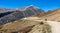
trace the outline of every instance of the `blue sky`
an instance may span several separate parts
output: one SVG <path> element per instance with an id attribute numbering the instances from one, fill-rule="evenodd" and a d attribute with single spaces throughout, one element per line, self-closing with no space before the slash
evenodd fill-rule
<path id="1" fill-rule="evenodd" d="M 27 6 L 32 5 L 36 6 L 45 10 L 45 11 L 54 9 L 59 8 L 60 8 L 60 0 L 0 0 L 0 8 L 19 8 Z"/>

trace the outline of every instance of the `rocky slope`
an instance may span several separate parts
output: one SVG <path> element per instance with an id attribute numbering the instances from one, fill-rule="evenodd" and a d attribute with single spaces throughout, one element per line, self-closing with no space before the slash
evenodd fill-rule
<path id="1" fill-rule="evenodd" d="M 12 13 L 14 12 L 3 12 L 5 13 L 0 13 L 0 18 Z"/>
<path id="2" fill-rule="evenodd" d="M 22 18 L 23 18 L 34 15 L 44 12 L 42 9 L 37 8 L 34 6 L 29 6 L 24 8 L 18 9 L 16 9 L 16 11 L 8 15 L 1 18 L 0 19 L 0 23 L 3 24 L 13 21 L 18 20 Z"/>

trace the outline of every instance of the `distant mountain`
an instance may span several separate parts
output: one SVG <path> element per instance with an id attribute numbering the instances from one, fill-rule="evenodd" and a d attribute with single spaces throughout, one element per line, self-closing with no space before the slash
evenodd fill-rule
<path id="1" fill-rule="evenodd" d="M 1 18 L 0 19 L 0 23 L 3 24 L 13 21 L 18 20 L 22 18 L 23 18 L 34 15 L 44 12 L 45 11 L 34 6 L 28 6 L 24 8 L 18 8 L 14 10 L 16 11 L 12 13 L 7 15 L 8 16 L 5 16 Z"/>
<path id="2" fill-rule="evenodd" d="M 7 12 L 15 11 L 15 9 L 11 8 L 13 9 L 5 8 L 0 8 L 0 13 Z"/>
<path id="3" fill-rule="evenodd" d="M 41 20 L 45 20 L 46 19 L 52 21 L 60 21 L 60 7 L 59 9 L 53 10 L 49 10 L 49 11 L 42 14 L 41 14 L 34 15 L 40 18 Z"/>

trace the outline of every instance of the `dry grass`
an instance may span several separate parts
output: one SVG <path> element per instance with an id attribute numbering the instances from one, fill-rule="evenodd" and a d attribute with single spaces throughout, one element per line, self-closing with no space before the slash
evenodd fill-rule
<path id="1" fill-rule="evenodd" d="M 38 21 L 29 20 L 21 19 L 22 20 L 15 21 L 12 23 L 13 22 L 5 24 L 1 30 L 3 30 L 5 32 L 6 29 L 8 31 L 6 32 L 14 31 L 18 30 L 24 27 L 31 26 L 35 25 L 39 23 Z"/>

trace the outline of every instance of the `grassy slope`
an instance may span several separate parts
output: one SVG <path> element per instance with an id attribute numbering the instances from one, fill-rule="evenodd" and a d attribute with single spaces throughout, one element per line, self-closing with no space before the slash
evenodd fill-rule
<path id="1" fill-rule="evenodd" d="M 8 23 L 4 25 L 2 29 L 12 29 L 17 30 L 24 27 L 31 26 L 38 24 L 40 22 L 28 20 L 22 20 L 24 19 L 16 21 L 15 21 L 12 23 Z"/>

